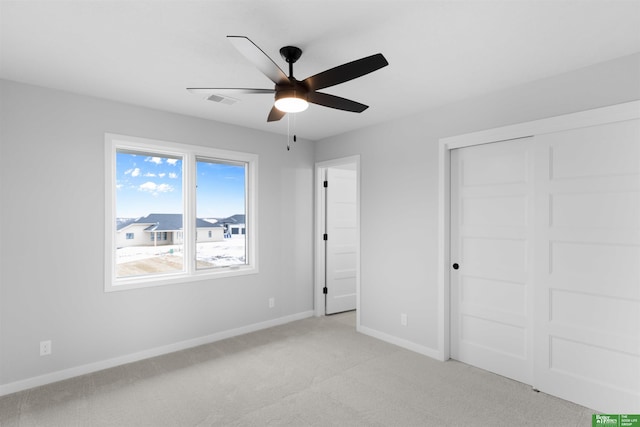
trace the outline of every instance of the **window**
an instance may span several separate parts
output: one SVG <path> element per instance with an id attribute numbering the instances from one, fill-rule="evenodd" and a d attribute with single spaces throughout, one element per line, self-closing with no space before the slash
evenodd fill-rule
<path id="1" fill-rule="evenodd" d="M 229 221 L 244 221 L 246 214 L 246 191 L 247 163 L 199 156 L 196 160 L 197 179 L 196 192 L 196 210 L 198 218 L 215 218 L 213 225 L 218 224 L 218 230 L 222 232 L 217 242 L 198 243 L 196 251 L 197 268 L 202 269 L 246 265 L 248 261 L 246 239 L 230 240 L 224 239 L 225 227 Z M 227 213 L 222 218 L 217 213 L 221 212 Z M 209 237 L 213 239 L 212 235 L 213 231 L 209 230 Z"/>
<path id="2" fill-rule="evenodd" d="M 149 233 L 151 241 L 156 241 L 154 242 L 163 241 L 167 241 L 168 237 L 168 233 L 166 232 L 155 232 L 153 231 Z M 119 274 L 119 276 L 124 275 L 128 275 L 126 274 Z M 164 215 L 165 214 L 160 214 L 156 216 Z M 144 217 L 142 220 L 145 221 Z"/>
<path id="3" fill-rule="evenodd" d="M 106 152 L 106 275 L 105 290 L 110 291 L 176 283 L 257 272 L 257 257 L 255 243 L 257 234 L 255 218 L 257 155 L 111 134 L 106 134 Z M 228 238 L 227 223 L 242 224 L 242 237 Z M 240 227 L 233 229 L 237 235 Z M 135 232 L 142 236 L 135 239 Z"/>

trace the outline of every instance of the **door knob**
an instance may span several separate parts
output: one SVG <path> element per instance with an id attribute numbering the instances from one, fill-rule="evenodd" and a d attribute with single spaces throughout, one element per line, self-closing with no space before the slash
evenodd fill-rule
<path id="1" fill-rule="evenodd" d="M 452 266 L 454 270 L 458 270 L 459 269 L 459 265 L 458 263 L 454 263 Z"/>

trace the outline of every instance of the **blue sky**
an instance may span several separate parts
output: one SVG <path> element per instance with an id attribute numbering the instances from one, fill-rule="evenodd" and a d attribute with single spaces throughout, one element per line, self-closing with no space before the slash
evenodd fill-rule
<path id="1" fill-rule="evenodd" d="M 116 157 L 116 217 L 121 218 L 135 218 L 152 213 L 182 213 L 182 199 L 183 165 L 180 159 L 117 152 Z M 197 216 L 201 218 L 213 217 L 218 218 L 245 213 L 244 203 L 245 175 L 244 166 L 231 165 L 199 161 L 197 165 Z"/>
<path id="2" fill-rule="evenodd" d="M 245 214 L 245 165 L 231 165 L 227 164 L 197 161 L 197 186 L 196 197 L 197 211 L 196 215 L 200 218 L 208 218 L 212 217 L 216 218 L 227 217 L 237 214 Z"/>

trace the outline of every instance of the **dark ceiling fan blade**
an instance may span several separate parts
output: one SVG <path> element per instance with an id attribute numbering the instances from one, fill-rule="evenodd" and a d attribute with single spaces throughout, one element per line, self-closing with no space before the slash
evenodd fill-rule
<path id="1" fill-rule="evenodd" d="M 303 81 L 311 91 L 317 90 L 336 85 L 362 76 L 387 66 L 388 62 L 381 53 L 373 55 L 338 66 L 307 78 Z"/>
<path id="2" fill-rule="evenodd" d="M 285 116 L 286 113 L 278 109 L 274 106 L 273 106 L 268 116 L 267 122 L 277 121 L 281 119 Z"/>
<path id="3" fill-rule="evenodd" d="M 368 106 L 351 100 L 328 94 L 316 92 L 309 92 L 307 95 L 308 102 L 336 109 L 360 113 L 367 109 Z"/>
<path id="4" fill-rule="evenodd" d="M 228 40 L 250 61 L 265 75 L 276 84 L 283 84 L 289 82 L 289 78 L 271 58 L 254 43 L 249 38 L 242 36 L 227 36 Z"/>
<path id="5" fill-rule="evenodd" d="M 217 93 L 228 94 L 275 94 L 275 89 L 244 88 L 187 88 L 188 92 L 195 94 L 208 95 Z"/>

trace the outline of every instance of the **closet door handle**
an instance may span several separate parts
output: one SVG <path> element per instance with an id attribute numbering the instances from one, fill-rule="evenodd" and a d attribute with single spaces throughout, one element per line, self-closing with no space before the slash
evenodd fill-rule
<path id="1" fill-rule="evenodd" d="M 454 270 L 458 270 L 459 269 L 459 265 L 458 263 L 454 263 L 452 266 L 452 267 Z"/>

